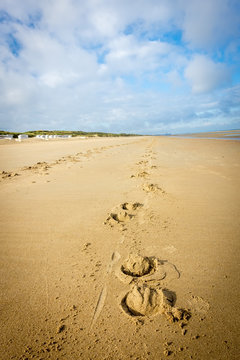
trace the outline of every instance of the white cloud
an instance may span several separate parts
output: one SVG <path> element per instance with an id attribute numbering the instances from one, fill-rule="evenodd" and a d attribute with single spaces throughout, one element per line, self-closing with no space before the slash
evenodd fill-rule
<path id="1" fill-rule="evenodd" d="M 170 71 L 166 74 L 166 77 L 168 82 L 175 87 L 178 87 L 183 86 L 183 81 L 179 73 L 175 68 L 174 70 Z"/>
<path id="2" fill-rule="evenodd" d="M 182 27 L 184 34 L 184 39 L 189 42 L 194 47 L 205 49 L 217 48 L 233 38 L 233 37 L 237 38 L 240 34 L 239 21 L 239 17 L 240 5 L 238 0 L 190 0 L 192 1 L 184 0 L 180 0 L 180 3 L 184 11 L 184 16 L 182 20 Z"/>
<path id="3" fill-rule="evenodd" d="M 220 44 L 227 44 L 226 53 L 229 60 L 239 59 L 238 42 L 237 18 L 234 10 L 238 1 L 230 0 L 210 0 L 206 1 L 168 0 L 80 0 L 42 0 L 38 2 L 30 0 L 2 0 L 0 7 L 0 36 L 0 127 L 6 127 L 17 130 L 33 128 L 66 128 L 90 130 L 129 131 L 153 133 L 170 128 L 183 129 L 185 125 L 196 124 L 206 117 L 205 126 L 209 117 L 211 124 L 221 118 L 228 119 L 229 123 L 234 120 L 239 112 L 239 107 L 232 101 L 233 91 L 225 92 L 220 102 L 218 98 L 222 86 L 229 81 L 229 73 L 228 64 L 213 61 L 214 49 L 219 50 Z M 220 109 L 220 115 L 213 120 L 216 109 Z M 202 48 L 205 55 L 198 55 L 198 47 Z M 182 31 L 185 43 L 173 36 L 181 37 Z M 189 61 L 189 50 L 193 56 Z M 13 37 L 9 45 L 9 35 Z M 189 89 L 189 82 L 194 95 Z M 208 93 L 216 89 L 214 94 Z"/>
<path id="4" fill-rule="evenodd" d="M 185 70 L 185 75 L 187 79 L 190 83 L 192 87 L 192 91 L 195 93 L 199 93 L 206 92 L 214 90 L 220 86 L 224 85 L 225 83 L 229 82 L 230 78 L 230 73 L 228 69 L 224 64 L 220 63 L 215 63 L 209 58 L 203 55 L 196 55 L 189 63 Z"/>
<path id="5" fill-rule="evenodd" d="M 27 21 L 29 18 L 29 14 L 31 14 L 35 13 L 38 8 L 38 7 L 34 1 L 30 0 L 17 1 L 13 0 L 1 0 L 1 10 L 2 10 L 6 12 L 11 16 L 23 22 Z"/>
<path id="6" fill-rule="evenodd" d="M 139 40 L 132 35 L 125 36 L 121 35 L 121 36 L 115 38 L 107 44 L 108 53 L 105 58 L 106 64 L 106 68 L 111 72 L 115 72 L 123 74 L 130 74 L 134 75 L 145 72 L 150 72 L 167 65 L 169 66 L 169 61 L 166 60 L 166 56 L 168 58 L 172 51 L 176 51 L 173 46 L 167 43 L 162 42 L 158 41 L 151 41 Z"/>

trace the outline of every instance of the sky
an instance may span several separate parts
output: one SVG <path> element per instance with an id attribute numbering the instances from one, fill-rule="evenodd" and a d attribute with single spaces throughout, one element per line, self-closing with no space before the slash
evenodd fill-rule
<path id="1" fill-rule="evenodd" d="M 179 133 L 236 129 L 240 129 L 240 0 L 54 0 L 1 0 L 0 5 L 0 129 L 10 131 L 22 131 L 42 129 L 76 130 L 147 134 Z"/>

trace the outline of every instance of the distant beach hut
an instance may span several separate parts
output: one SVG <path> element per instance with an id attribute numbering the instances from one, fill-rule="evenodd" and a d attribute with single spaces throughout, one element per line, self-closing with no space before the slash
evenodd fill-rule
<path id="1" fill-rule="evenodd" d="M 19 137 L 15 140 L 21 142 L 23 140 L 28 138 L 28 135 L 24 134 L 21 134 L 17 136 Z"/>
<path id="2" fill-rule="evenodd" d="M 71 135 L 58 135 L 58 138 L 67 139 L 67 138 L 71 138 L 73 136 Z"/>
<path id="3" fill-rule="evenodd" d="M 5 139 L 12 140 L 13 139 L 13 135 L 7 134 L 3 135 L 0 135 L 0 139 Z"/>
<path id="4" fill-rule="evenodd" d="M 29 138 L 28 137 L 28 135 L 24 134 L 20 134 L 19 136 L 18 134 L 18 138 L 21 142 L 21 140 Z"/>

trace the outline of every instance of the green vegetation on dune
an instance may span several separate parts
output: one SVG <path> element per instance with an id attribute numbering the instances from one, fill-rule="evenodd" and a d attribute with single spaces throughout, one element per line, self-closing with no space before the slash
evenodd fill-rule
<path id="1" fill-rule="evenodd" d="M 95 137 L 93 136 L 104 137 L 110 137 L 131 136 L 140 136 L 136 134 L 119 133 L 119 134 L 114 133 L 96 132 L 73 131 L 57 130 L 49 131 L 51 130 L 38 130 L 22 132 L 9 132 L 0 130 L 0 135 L 4 135 L 9 134 L 13 135 L 14 138 L 16 138 L 21 134 L 25 134 L 29 136 L 30 137 L 34 137 L 37 135 L 72 135 L 73 137 L 80 136 Z"/>
<path id="2" fill-rule="evenodd" d="M 13 135 L 14 139 L 15 138 L 19 137 L 17 136 L 21 134 L 20 132 L 12 132 L 4 131 L 0 130 L 0 135 Z"/>

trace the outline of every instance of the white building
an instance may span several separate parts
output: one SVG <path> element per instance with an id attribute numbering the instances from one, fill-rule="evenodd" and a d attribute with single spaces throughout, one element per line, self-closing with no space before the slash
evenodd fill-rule
<path id="1" fill-rule="evenodd" d="M 36 138 L 39 139 L 49 140 L 50 139 L 61 139 L 72 138 L 72 135 L 36 135 Z"/>
<path id="2" fill-rule="evenodd" d="M 71 135 L 57 135 L 57 138 L 62 138 L 63 139 L 70 138 L 73 136 Z"/>
<path id="3" fill-rule="evenodd" d="M 18 137 L 19 140 L 27 139 L 28 137 L 29 136 L 25 134 L 22 134 L 18 135 Z"/>
<path id="4" fill-rule="evenodd" d="M 5 135 L 0 135 L 0 139 L 5 139 L 12 140 L 13 139 L 13 135 L 7 134 Z"/>

